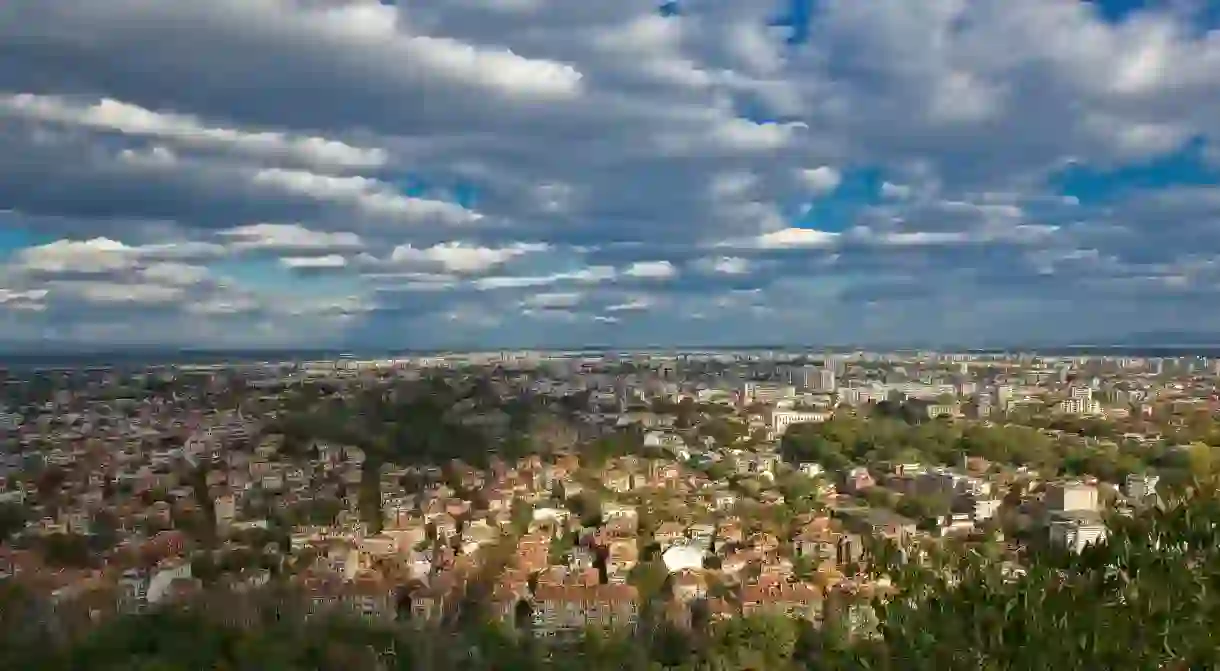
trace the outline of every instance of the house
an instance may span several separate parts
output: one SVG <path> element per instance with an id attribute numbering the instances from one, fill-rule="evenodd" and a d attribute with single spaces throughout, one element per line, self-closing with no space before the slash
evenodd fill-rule
<path id="1" fill-rule="evenodd" d="M 880 536 L 903 544 L 916 533 L 916 524 L 912 520 L 883 509 L 867 507 L 838 509 L 835 513 L 843 518 L 845 527 L 858 534 Z"/>
<path id="2" fill-rule="evenodd" d="M 807 477 L 815 477 L 820 475 L 825 471 L 819 462 L 802 462 L 797 464 L 796 470 Z"/>
<path id="3" fill-rule="evenodd" d="M 838 553 L 838 543 L 840 535 L 829 530 L 830 528 L 808 525 L 797 533 L 792 542 L 794 553 L 800 557 L 807 557 L 817 561 L 835 560 Z"/>
<path id="4" fill-rule="evenodd" d="M 673 575 L 672 582 L 674 598 L 682 602 L 688 602 L 707 597 L 707 580 L 702 571 L 693 569 L 683 569 Z"/>
<path id="5" fill-rule="evenodd" d="M 632 478 L 630 473 L 622 470 L 615 469 L 605 472 L 603 479 L 604 486 L 609 490 L 618 493 L 624 493 L 632 490 Z"/>
<path id="6" fill-rule="evenodd" d="M 747 616 L 763 612 L 773 612 L 792 617 L 800 617 L 812 622 L 820 621 L 823 610 L 824 595 L 816 586 L 805 583 L 774 582 L 769 584 L 747 585 L 741 587 L 740 598 L 742 614 Z"/>
<path id="7" fill-rule="evenodd" d="M 696 546 L 686 545 L 675 545 L 662 552 L 662 561 L 670 573 L 678 573 L 684 571 L 702 569 L 703 565 L 704 551 Z"/>
<path id="8" fill-rule="evenodd" d="M 712 543 L 716 531 L 714 525 L 706 523 L 696 523 L 689 526 L 686 531 L 689 540 L 691 544 L 699 547 L 705 551 L 710 550 Z"/>
<path id="9" fill-rule="evenodd" d="M 712 505 L 715 510 L 727 510 L 737 503 L 738 497 L 734 492 L 727 490 L 719 490 L 713 494 Z"/>
<path id="10" fill-rule="evenodd" d="M 846 474 L 844 486 L 845 491 L 854 494 L 863 492 L 871 488 L 876 484 L 874 479 L 866 467 L 854 467 Z"/>
<path id="11" fill-rule="evenodd" d="M 634 523 L 638 520 L 638 511 L 635 506 L 611 501 L 604 501 L 601 506 L 601 512 L 603 520 L 608 522 L 612 520 L 621 519 L 629 520 Z"/>
<path id="12" fill-rule="evenodd" d="M 654 538 L 662 551 L 685 539 L 686 535 L 686 529 L 680 524 L 676 522 L 663 522 L 657 529 L 654 534 Z"/>
<path id="13" fill-rule="evenodd" d="M 633 586 L 622 584 L 585 586 L 562 586 L 540 585 L 535 592 L 532 616 L 533 632 L 540 637 L 564 637 L 582 634 L 588 627 L 634 629 L 638 619 L 638 593 Z"/>
<path id="14" fill-rule="evenodd" d="M 743 542 L 744 538 L 744 533 L 741 526 L 737 522 L 725 519 L 715 531 L 715 543 L 717 547 L 717 552 L 722 547 L 729 544 L 739 544 Z"/>
<path id="15" fill-rule="evenodd" d="M 611 582 L 618 582 L 626 579 L 627 574 L 638 562 L 638 550 L 636 542 L 632 539 L 614 540 L 607 547 L 606 568 L 606 573 Z"/>

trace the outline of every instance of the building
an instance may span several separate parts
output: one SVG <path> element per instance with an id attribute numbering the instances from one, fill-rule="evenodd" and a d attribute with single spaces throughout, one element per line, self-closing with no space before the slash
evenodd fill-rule
<path id="1" fill-rule="evenodd" d="M 1098 487 L 1077 481 L 1062 482 L 1047 485 L 1044 499 L 1048 513 L 1083 512 L 1095 512 L 1099 510 Z"/>
<path id="2" fill-rule="evenodd" d="M 1072 552 L 1079 553 L 1087 546 L 1101 541 L 1106 537 L 1107 531 L 1098 514 L 1085 512 L 1060 513 L 1052 517 L 1049 527 L 1049 539 L 1052 545 L 1067 549 Z"/>
<path id="3" fill-rule="evenodd" d="M 236 515 L 236 497 L 230 493 L 215 497 L 213 507 L 217 528 L 221 530 L 227 529 L 234 522 Z"/>
<path id="4" fill-rule="evenodd" d="M 797 394 L 794 386 L 750 382 L 744 385 L 741 396 L 746 404 L 755 403 L 771 404 L 784 399 L 792 398 Z"/>
<path id="5" fill-rule="evenodd" d="M 837 376 L 835 371 L 829 368 L 820 368 L 813 366 L 804 366 L 798 370 L 795 377 L 799 387 L 804 391 L 819 393 L 833 393 L 837 387 Z"/>
<path id="6" fill-rule="evenodd" d="M 1127 496 L 1132 499 L 1141 500 L 1156 495 L 1159 476 L 1142 474 L 1129 474 L 1126 478 L 1124 485 L 1124 490 Z"/>
<path id="7" fill-rule="evenodd" d="M 589 627 L 634 629 L 638 618 L 638 593 L 633 586 L 622 584 L 579 586 L 539 585 L 536 591 L 532 615 L 534 634 L 541 637 L 555 637 L 578 635 Z"/>
<path id="8" fill-rule="evenodd" d="M 791 424 L 804 423 L 813 423 L 824 422 L 830 419 L 832 415 L 828 412 L 814 411 L 784 410 L 772 411 L 770 427 L 776 436 L 782 436 Z"/>

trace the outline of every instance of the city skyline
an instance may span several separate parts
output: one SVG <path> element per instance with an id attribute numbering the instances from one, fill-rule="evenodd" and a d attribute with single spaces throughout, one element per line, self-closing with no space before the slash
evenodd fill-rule
<path id="1" fill-rule="evenodd" d="M 1220 216 L 1220 13 L 1204 2 L 981 0 L 975 2 L 646 0 L 594 3 L 536 0 L 369 1 L 241 0 L 159 4 L 135 0 L 18 2 L 13 20 L 0 23 L 6 56 L 0 72 L 0 351 L 143 347 L 198 348 L 452 349 L 562 347 L 580 344 L 734 347 L 753 342 L 982 347 L 1201 343 L 1219 340 Z"/>

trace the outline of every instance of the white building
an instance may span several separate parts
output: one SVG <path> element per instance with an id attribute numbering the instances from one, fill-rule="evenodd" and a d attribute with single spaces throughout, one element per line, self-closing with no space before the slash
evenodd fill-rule
<path id="1" fill-rule="evenodd" d="M 1094 512 L 1099 510 L 1099 500 L 1097 487 L 1077 481 L 1055 483 L 1047 486 L 1044 500 L 1048 512 L 1053 514 L 1060 513 Z"/>
<path id="2" fill-rule="evenodd" d="M 702 570 L 704 553 L 702 548 L 686 544 L 678 544 L 667 549 L 662 555 L 662 560 L 669 572 L 674 573 L 684 570 Z"/>
<path id="3" fill-rule="evenodd" d="M 824 422 L 830 419 L 832 414 L 828 412 L 819 411 L 777 410 L 772 412 L 770 427 L 776 436 L 782 436 L 790 425 L 800 423 L 809 423 Z"/>
<path id="4" fill-rule="evenodd" d="M 745 384 L 742 391 L 744 400 L 748 403 L 773 403 L 794 397 L 796 393 L 795 387 L 790 385 L 780 385 L 750 382 Z"/>
<path id="5" fill-rule="evenodd" d="M 1104 540 L 1107 534 L 1107 529 L 1096 515 L 1062 515 L 1052 519 L 1049 526 L 1050 542 L 1055 546 L 1065 548 L 1072 552 L 1079 553 L 1087 546 Z"/>
<path id="6" fill-rule="evenodd" d="M 1133 499 L 1143 499 L 1156 494 L 1156 489 L 1159 482 L 1159 476 L 1154 475 L 1136 474 L 1129 474 L 1126 478 L 1124 485 L 1124 490 L 1127 496 Z"/>

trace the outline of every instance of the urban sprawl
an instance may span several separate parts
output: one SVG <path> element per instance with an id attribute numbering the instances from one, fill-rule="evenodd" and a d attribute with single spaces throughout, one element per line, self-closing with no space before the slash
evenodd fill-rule
<path id="1" fill-rule="evenodd" d="M 893 584 L 877 566 L 882 546 L 915 556 L 943 544 L 977 548 L 1008 575 L 1021 575 L 1030 553 L 1052 547 L 1078 552 L 1106 536 L 1109 516 L 1129 514 L 1212 467 L 1219 359 L 1020 354 L 814 353 L 637 354 L 505 352 L 381 360 L 8 371 L 0 413 L 0 582 L 20 584 L 39 599 L 38 617 L 96 622 L 117 614 L 148 611 L 210 593 L 228 594 L 228 615 L 241 619 L 238 596 L 279 586 L 298 595 L 308 614 L 339 613 L 380 621 L 443 622 L 475 613 L 542 640 L 560 640 L 595 627 L 635 629 L 655 617 L 681 627 L 764 612 L 784 613 L 820 627 L 833 619 L 855 635 L 870 636 L 877 625 L 868 602 L 892 597 Z"/>

